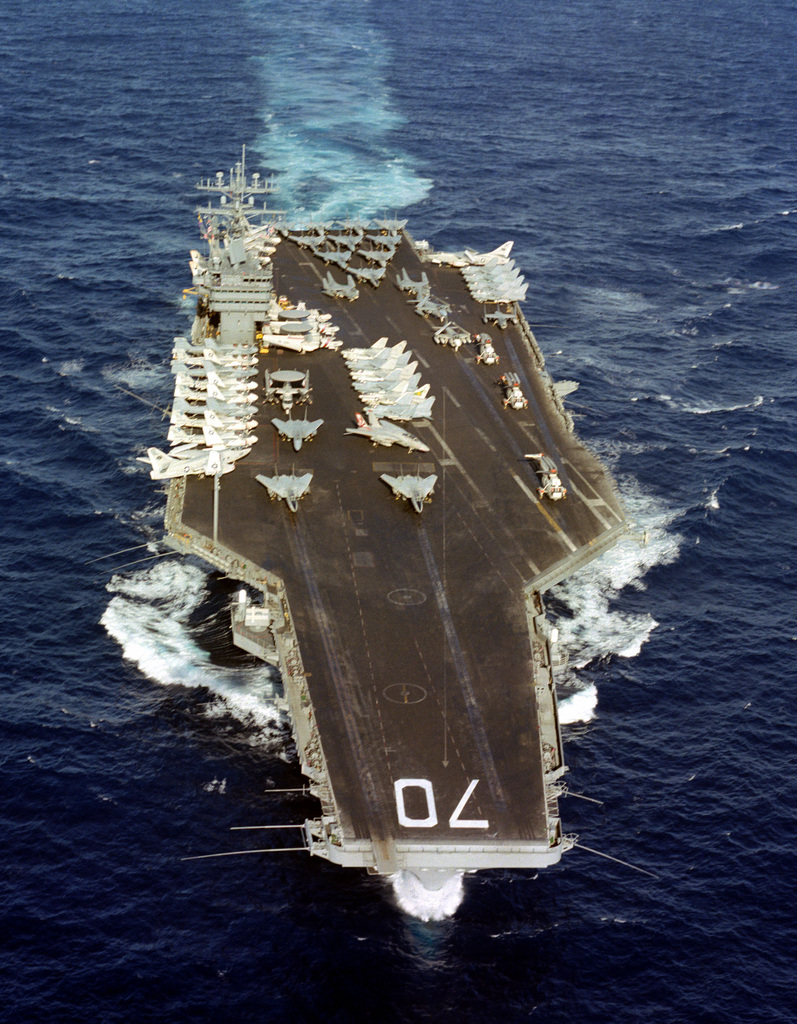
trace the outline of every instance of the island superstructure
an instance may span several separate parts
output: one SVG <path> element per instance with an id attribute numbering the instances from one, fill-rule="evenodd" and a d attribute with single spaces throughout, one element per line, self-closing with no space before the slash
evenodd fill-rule
<path id="1" fill-rule="evenodd" d="M 490 253 L 440 253 L 412 238 L 398 220 L 297 225 L 256 204 L 273 186 L 245 169 L 244 161 L 197 186 L 221 199 L 197 211 L 209 252 L 190 254 L 198 307 L 189 337 L 175 339 L 172 356 L 175 383 L 168 451 L 148 451 L 154 478 L 168 480 L 166 540 L 243 583 L 231 611 L 236 644 L 277 668 L 301 766 L 320 807 L 302 831 L 310 854 L 382 875 L 408 869 L 434 889 L 454 872 L 496 867 L 537 868 L 556 863 L 568 845 L 557 810 L 564 762 L 555 691 L 556 634 L 545 618 L 541 593 L 614 544 L 628 526 L 607 471 L 577 438 L 562 398 L 575 385 L 553 382 L 520 305 L 528 287 L 506 244 Z"/>

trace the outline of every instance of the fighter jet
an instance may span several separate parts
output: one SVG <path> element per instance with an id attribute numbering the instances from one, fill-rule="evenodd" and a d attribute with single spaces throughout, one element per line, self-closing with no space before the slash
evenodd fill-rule
<path id="1" fill-rule="evenodd" d="M 208 476 L 230 473 L 235 467 L 235 462 L 226 457 L 225 453 L 215 449 L 202 449 L 191 446 L 186 446 L 182 449 L 175 448 L 169 455 L 154 447 L 147 448 L 147 457 L 139 457 L 138 461 L 150 464 L 152 468 L 150 475 L 153 480 L 161 480 L 201 474 Z"/>
<path id="2" fill-rule="evenodd" d="M 418 363 L 405 367 L 397 367 L 388 371 L 374 371 L 375 376 L 367 377 L 352 376 L 352 387 L 359 392 L 368 392 L 376 390 L 394 391 L 413 390 L 419 383 L 422 376 L 418 373 L 413 373 L 410 367 L 414 368 Z"/>
<path id="3" fill-rule="evenodd" d="M 428 257 L 430 261 L 438 265 L 444 264 L 456 267 L 462 267 L 474 265 L 483 265 L 489 261 L 494 259 L 500 262 L 506 262 L 513 245 L 513 241 L 509 241 L 488 253 L 481 254 L 469 249 L 459 252 L 431 252 Z"/>
<path id="4" fill-rule="evenodd" d="M 379 404 L 372 407 L 372 412 L 379 418 L 384 418 L 402 421 L 416 419 L 425 419 L 431 417 L 431 412 L 435 397 L 431 396 L 420 401 L 404 400 L 391 405 L 385 404 Z"/>
<path id="5" fill-rule="evenodd" d="M 213 447 L 223 450 L 243 449 L 250 450 L 257 439 L 255 435 L 224 431 L 220 431 L 206 422 L 201 429 L 208 447 Z"/>
<path id="6" fill-rule="evenodd" d="M 233 378 L 224 378 L 214 371 L 209 371 L 207 377 L 207 385 L 208 389 L 213 388 L 227 395 L 233 394 L 244 395 L 250 394 L 257 389 L 257 384 L 253 381 L 246 381 Z"/>
<path id="7" fill-rule="evenodd" d="M 371 347 L 361 347 L 344 350 L 341 354 L 346 361 L 362 364 L 388 357 L 396 357 L 404 353 L 407 342 L 403 340 L 391 347 L 387 348 L 387 336 L 379 338 Z"/>
<path id="8" fill-rule="evenodd" d="M 353 273 L 359 280 L 367 282 L 376 288 L 380 283 L 386 272 L 386 267 L 382 267 L 366 268 L 368 267 L 356 268 L 351 268 Z"/>
<path id="9" fill-rule="evenodd" d="M 344 248 L 350 251 L 355 249 L 363 237 L 363 231 L 358 231 L 354 233 L 347 233 L 329 234 L 326 236 L 328 242 L 340 248 Z"/>
<path id="10" fill-rule="evenodd" d="M 256 479 L 266 488 L 272 500 L 277 497 L 284 500 L 291 512 L 296 512 L 298 508 L 298 502 L 304 495 L 312 479 L 313 473 L 307 473 L 298 477 L 293 473 L 289 475 L 276 475 L 272 477 L 257 474 Z"/>
<path id="11" fill-rule="evenodd" d="M 221 433 L 227 432 L 242 433 L 248 430 L 254 430 L 257 426 L 257 420 L 253 418 L 246 419 L 239 414 L 222 414 L 212 408 L 205 408 L 205 422 L 212 426 Z"/>
<path id="12" fill-rule="evenodd" d="M 203 351 L 203 355 L 206 362 L 206 370 L 208 362 L 229 370 L 252 367 L 257 365 L 258 359 L 256 354 L 249 355 L 245 354 L 229 353 L 220 353 L 216 350 L 206 347 Z"/>
<path id="13" fill-rule="evenodd" d="M 424 290 L 428 295 L 430 288 L 428 279 L 426 272 L 422 272 L 420 280 L 416 282 L 409 275 L 408 271 L 403 267 L 402 270 L 397 274 L 396 283 L 401 291 L 416 295 Z"/>
<path id="14" fill-rule="evenodd" d="M 393 219 L 376 220 L 374 223 L 380 230 L 390 233 L 399 233 L 405 226 L 408 221 L 405 220 Z"/>
<path id="15" fill-rule="evenodd" d="M 471 336 L 465 329 L 456 324 L 448 321 L 434 332 L 434 339 L 437 344 L 446 345 L 458 350 L 462 345 L 471 342 Z"/>
<path id="16" fill-rule="evenodd" d="M 431 502 L 431 495 L 437 479 L 436 475 L 422 477 L 418 475 L 405 475 L 397 477 L 381 473 L 380 478 L 391 488 L 397 499 L 405 498 L 410 501 L 416 513 L 422 513 L 424 502 Z"/>
<path id="17" fill-rule="evenodd" d="M 359 296 L 359 291 L 351 274 L 347 274 L 347 281 L 344 283 L 337 282 L 329 271 L 322 280 L 322 288 L 325 294 L 331 297 L 345 299 L 352 301 L 356 300 Z"/>
<path id="18" fill-rule="evenodd" d="M 313 248 L 313 253 L 327 264 L 333 264 L 344 270 L 348 267 L 351 255 L 349 250 L 340 251 L 338 250 L 322 249 L 318 246 Z"/>
<path id="19" fill-rule="evenodd" d="M 413 375 L 417 368 L 417 360 L 411 363 L 395 365 L 391 362 L 386 365 L 377 364 L 367 369 L 351 369 L 350 375 L 356 389 L 358 382 L 372 383 L 389 380 L 406 379 Z"/>
<path id="20" fill-rule="evenodd" d="M 542 452 L 525 454 L 524 458 L 537 463 L 536 470 L 542 486 L 538 487 L 537 492 L 540 499 L 547 494 L 551 500 L 559 500 L 565 498 L 567 492 L 559 477 L 557 467 L 551 458 Z"/>
<path id="21" fill-rule="evenodd" d="M 273 417 L 272 423 L 280 435 L 292 441 L 295 450 L 299 451 L 304 441 L 312 439 L 324 421 L 320 419 L 312 421 L 305 420 L 281 420 Z"/>
<path id="22" fill-rule="evenodd" d="M 380 420 L 370 408 L 366 411 L 367 421 L 360 412 L 355 415 L 356 428 L 346 428 L 346 434 L 361 435 L 370 439 L 375 446 L 380 445 L 388 447 L 394 444 L 402 445 L 411 451 L 415 450 L 427 452 L 429 447 L 419 440 L 406 430 L 384 420 Z"/>
<path id="23" fill-rule="evenodd" d="M 492 322 L 496 323 L 502 330 L 506 328 L 507 324 L 512 323 L 517 323 L 517 313 L 508 310 L 504 311 L 497 306 L 494 311 L 489 311 L 485 308 L 482 319 L 484 323 L 488 324 Z"/>
<path id="24" fill-rule="evenodd" d="M 410 382 L 401 382 L 388 389 L 378 389 L 368 392 L 360 392 L 359 397 L 361 402 L 365 405 L 390 407 L 410 401 L 417 403 L 427 398 L 430 385 L 426 384 L 418 388 L 419 375 L 415 375 Z"/>
<path id="25" fill-rule="evenodd" d="M 394 247 L 385 249 L 378 248 L 372 249 L 361 248 L 357 250 L 357 254 L 361 256 L 369 262 L 377 265 L 382 268 L 385 268 L 395 254 L 396 249 Z"/>
<path id="26" fill-rule="evenodd" d="M 430 316 L 445 322 L 451 311 L 450 305 L 442 301 L 436 300 L 429 295 L 418 298 L 415 304 L 415 310 L 418 314 L 426 317 Z"/>

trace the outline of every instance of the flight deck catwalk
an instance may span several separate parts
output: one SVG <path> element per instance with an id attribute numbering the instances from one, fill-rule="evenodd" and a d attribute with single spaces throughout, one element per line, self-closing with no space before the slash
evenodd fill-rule
<path id="1" fill-rule="evenodd" d="M 197 470 L 171 479 L 166 524 L 170 544 L 199 555 L 248 586 L 233 608 L 235 642 L 279 667 L 300 759 L 322 810 L 305 828 L 308 850 L 339 864 L 386 874 L 407 868 L 433 889 L 456 871 L 495 867 L 535 868 L 555 863 L 568 844 L 557 809 L 557 781 L 565 770 L 552 671 L 555 659 L 540 593 L 615 543 L 627 525 L 606 470 L 578 439 L 515 297 L 523 286 L 504 245 L 492 253 L 435 253 L 394 223 L 254 227 L 249 199 L 265 186 L 247 180 L 243 164 L 202 188 L 219 190 L 228 202 L 201 210 L 211 251 L 191 254 L 198 303 L 191 341 L 198 348 L 212 347 L 228 357 L 220 393 L 229 417 L 223 430 L 194 430 L 192 441 L 234 460 L 234 471 L 207 475 L 208 460 L 192 459 Z M 357 289 L 329 288 L 329 262 L 358 278 Z M 192 400 L 197 412 L 211 405 L 200 379 Z M 256 372 L 235 354 L 256 351 Z M 234 410 L 248 381 L 246 414 Z M 244 416 L 258 420 L 250 435 L 242 426 Z M 486 332 L 495 360 L 483 360 Z"/>

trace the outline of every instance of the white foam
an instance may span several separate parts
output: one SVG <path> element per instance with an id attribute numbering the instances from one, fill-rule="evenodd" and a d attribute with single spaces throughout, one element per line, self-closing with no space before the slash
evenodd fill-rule
<path id="1" fill-rule="evenodd" d="M 273 736 L 281 720 L 280 714 L 269 700 L 271 676 L 266 666 L 225 668 L 212 664 L 209 653 L 198 647 L 191 634 L 188 620 L 204 596 L 207 576 L 204 571 L 188 563 L 169 560 L 128 574 L 113 576 L 106 587 L 113 595 L 100 622 L 122 648 L 123 655 L 151 679 L 165 686 L 205 687 L 224 700 L 220 714 L 229 712 Z"/>
<path id="2" fill-rule="evenodd" d="M 736 404 L 714 403 L 707 401 L 682 406 L 684 411 L 697 415 L 701 415 L 732 412 L 752 409 L 757 408 L 764 403 L 764 396 L 758 395 L 749 401 Z"/>
<path id="3" fill-rule="evenodd" d="M 386 82 L 389 59 L 389 43 L 374 26 L 367 6 L 351 6 L 344 20 L 335 6 L 295 4 L 267 8 L 267 49 L 259 63 L 265 99 L 264 130 L 252 147 L 279 176 L 279 207 L 309 218 L 326 219 L 352 217 L 367 218 L 418 202 L 427 195 L 433 182 L 419 174 L 410 155 L 397 149 L 395 132 L 403 120 L 394 107 Z M 252 5 L 252 16 L 257 22 L 259 6 Z"/>
<path id="4" fill-rule="evenodd" d="M 620 485 L 621 498 L 631 521 L 648 538 L 643 547 L 638 538 L 625 537 L 615 547 L 555 588 L 554 595 L 566 605 L 571 617 L 560 616 L 557 622 L 560 642 L 575 669 L 582 668 L 595 659 L 611 655 L 628 658 L 636 657 L 658 623 L 649 613 L 629 612 L 612 606 L 624 588 L 645 589 L 644 576 L 653 565 L 669 564 L 677 558 L 682 538 L 668 529 L 680 513 L 658 498 L 646 495 L 634 480 L 625 480 Z M 577 681 L 566 672 L 563 678 L 571 683 Z"/>
<path id="5" fill-rule="evenodd" d="M 413 872 L 401 871 L 389 877 L 396 900 L 402 912 L 426 922 L 443 920 L 454 915 L 464 898 L 463 872 L 458 872 L 449 878 L 442 887 L 436 890 L 427 889 Z"/>
<path id="6" fill-rule="evenodd" d="M 560 701 L 558 705 L 559 722 L 563 725 L 570 725 L 581 722 L 588 722 L 594 718 L 598 700 L 597 687 L 591 683 L 584 689 L 579 691 Z"/>

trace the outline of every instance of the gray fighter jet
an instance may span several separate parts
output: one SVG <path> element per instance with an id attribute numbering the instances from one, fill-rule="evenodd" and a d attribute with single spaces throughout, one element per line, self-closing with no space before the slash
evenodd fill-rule
<path id="1" fill-rule="evenodd" d="M 381 473 L 380 478 L 391 488 L 397 499 L 405 498 L 410 501 L 416 513 L 422 513 L 424 502 L 431 502 L 431 495 L 437 479 L 436 475 L 422 477 L 418 475 L 405 475 L 397 477 Z"/>
<path id="2" fill-rule="evenodd" d="M 395 254 L 396 249 L 395 247 L 384 249 L 380 248 L 376 249 L 369 249 L 361 248 L 357 250 L 357 253 L 369 262 L 383 268 L 390 262 Z"/>
<path id="3" fill-rule="evenodd" d="M 388 447 L 394 444 L 402 445 L 411 451 L 415 450 L 429 452 L 428 446 L 404 429 L 386 420 L 380 420 L 370 408 L 366 412 L 367 421 L 360 412 L 355 415 L 356 428 L 346 428 L 346 434 L 359 435 L 369 438 L 374 445 L 380 445 Z"/>
<path id="4" fill-rule="evenodd" d="M 358 268 L 351 268 L 355 276 L 360 280 L 370 284 L 376 288 L 380 283 L 386 272 L 386 268 L 383 266 L 370 268 L 366 267 Z"/>
<path id="5" fill-rule="evenodd" d="M 419 294 L 415 304 L 415 309 L 418 314 L 427 317 L 431 316 L 444 322 L 448 319 L 451 311 L 451 307 L 448 303 L 434 299 L 430 294 Z"/>
<path id="6" fill-rule="evenodd" d="M 325 294 L 331 297 L 345 299 L 352 301 L 356 300 L 359 295 L 359 291 L 351 274 L 347 274 L 347 281 L 344 283 L 337 282 L 329 271 L 322 280 L 322 288 Z"/>
<path id="7" fill-rule="evenodd" d="M 421 277 L 419 281 L 414 281 L 409 275 L 408 271 L 403 268 L 396 276 L 396 283 L 400 290 L 409 294 L 417 295 L 423 292 L 429 295 L 430 287 L 426 272 L 422 272 Z"/>
<path id="8" fill-rule="evenodd" d="M 257 475 L 256 480 L 262 484 L 267 490 L 271 499 L 278 498 L 284 500 L 291 512 L 296 512 L 298 508 L 298 502 L 304 495 L 312 479 L 313 473 L 307 473 L 298 477 L 293 473 L 289 475 L 278 475 L 271 477 Z"/>
<path id="9" fill-rule="evenodd" d="M 292 441 L 293 446 L 296 451 L 300 450 L 303 442 L 313 438 L 324 421 L 320 419 L 312 421 L 305 420 L 282 420 L 275 418 L 270 420 L 280 435 Z"/>
<path id="10" fill-rule="evenodd" d="M 348 267 L 351 255 L 349 250 L 340 251 L 338 250 L 322 250 L 318 248 L 313 250 L 315 255 L 321 259 L 327 264 L 333 264 L 344 270 Z"/>

